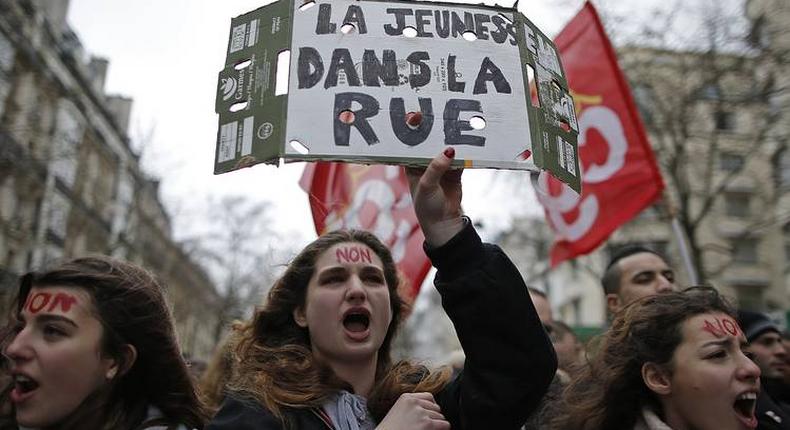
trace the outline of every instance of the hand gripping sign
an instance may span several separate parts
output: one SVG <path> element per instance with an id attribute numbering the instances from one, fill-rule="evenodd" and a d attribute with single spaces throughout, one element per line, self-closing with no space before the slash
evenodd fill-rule
<path id="1" fill-rule="evenodd" d="M 349 0 L 281 0 L 233 19 L 225 69 L 219 73 L 216 108 L 220 116 L 214 173 L 222 173 L 263 162 L 326 160 L 413 165 L 425 165 L 448 144 L 455 147 L 459 166 L 536 170 L 545 169 L 577 191 L 581 190 L 576 142 L 578 127 L 568 87 L 554 44 L 519 12 L 506 8 L 407 1 Z M 534 73 L 539 101 L 534 107 L 527 90 L 530 75 Z M 421 111 L 423 120 L 417 125 L 406 124 L 407 113 Z"/>

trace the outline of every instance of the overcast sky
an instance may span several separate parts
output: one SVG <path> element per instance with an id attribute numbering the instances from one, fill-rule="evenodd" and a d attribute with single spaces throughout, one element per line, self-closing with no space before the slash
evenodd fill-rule
<path id="1" fill-rule="evenodd" d="M 216 176 L 212 175 L 218 117 L 214 111 L 217 77 L 224 64 L 231 18 L 265 5 L 271 1 L 233 0 L 141 0 L 131 1 L 109 0 L 72 0 L 68 20 L 74 31 L 79 35 L 87 53 L 108 58 L 110 63 L 106 84 L 106 92 L 133 97 L 134 103 L 130 133 L 134 141 L 153 130 L 152 138 L 144 150 L 143 163 L 146 170 L 162 179 L 162 197 L 173 218 L 176 237 L 180 239 L 190 232 L 189 220 L 197 218 L 210 197 L 241 194 L 273 203 L 276 228 L 284 233 L 296 233 L 306 241 L 315 236 L 305 193 L 297 185 L 304 164 L 298 163 L 278 167 L 264 165 Z M 523 180 L 524 187 L 529 187 L 528 173 L 515 171 L 495 176 L 490 171 L 470 170 L 464 176 L 466 211 L 476 220 L 485 221 L 490 232 L 507 226 L 513 214 L 541 213 L 531 194 L 517 199 L 510 198 L 510 188 L 498 185 L 507 181 L 502 176 Z M 549 9 L 550 0 L 521 1 L 519 10 L 552 37 L 577 10 L 566 6 L 557 10 Z M 512 6 L 512 1 L 502 1 L 499 5 Z"/>

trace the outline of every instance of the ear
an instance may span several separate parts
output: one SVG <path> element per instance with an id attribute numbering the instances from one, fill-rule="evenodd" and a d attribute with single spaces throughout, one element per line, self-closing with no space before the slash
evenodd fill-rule
<path id="1" fill-rule="evenodd" d="M 665 369 L 653 362 L 643 364 L 641 371 L 643 381 L 649 389 L 659 395 L 668 395 L 672 393 L 671 379 Z"/>
<path id="2" fill-rule="evenodd" d="M 606 302 L 607 308 L 612 315 L 619 311 L 622 306 L 622 302 L 618 294 L 612 293 L 608 293 L 610 294 L 606 294 Z"/>
<path id="3" fill-rule="evenodd" d="M 303 307 L 298 307 L 293 310 L 293 318 L 297 325 L 303 328 L 307 328 L 308 324 L 307 325 L 306 315 Z"/>
<path id="4" fill-rule="evenodd" d="M 108 366 L 105 372 L 105 376 L 107 380 L 113 380 L 117 375 L 122 375 L 129 371 L 133 366 L 137 357 L 137 352 L 135 347 L 129 343 L 122 346 L 120 358 L 108 358 Z"/>

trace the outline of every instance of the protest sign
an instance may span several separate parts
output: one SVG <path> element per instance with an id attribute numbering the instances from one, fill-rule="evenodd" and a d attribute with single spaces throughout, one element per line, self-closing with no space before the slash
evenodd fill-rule
<path id="1" fill-rule="evenodd" d="M 459 166 L 535 170 L 545 169 L 579 192 L 580 186 L 577 145 L 578 126 L 566 80 L 554 44 L 524 16 L 513 9 L 441 3 L 363 0 L 281 0 L 233 19 L 225 69 L 219 75 L 216 109 L 220 116 L 214 173 L 222 173 L 263 162 L 324 160 L 413 165 L 424 165 L 447 145 L 455 146 Z M 533 105 L 528 92 L 530 74 L 536 79 L 538 102 Z M 423 121 L 415 125 L 405 123 L 408 112 L 421 112 Z"/>

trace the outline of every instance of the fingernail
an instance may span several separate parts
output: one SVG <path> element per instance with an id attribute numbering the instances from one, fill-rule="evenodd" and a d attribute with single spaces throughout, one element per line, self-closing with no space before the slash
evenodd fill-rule
<path id="1" fill-rule="evenodd" d="M 453 147 L 449 147 L 444 150 L 444 154 L 446 157 L 451 159 L 454 158 L 455 154 L 455 150 Z"/>

